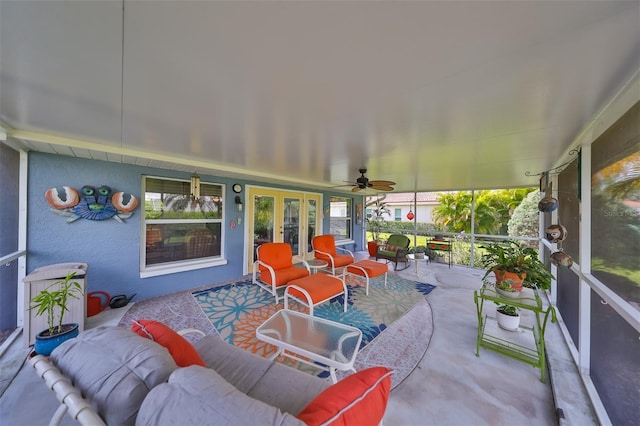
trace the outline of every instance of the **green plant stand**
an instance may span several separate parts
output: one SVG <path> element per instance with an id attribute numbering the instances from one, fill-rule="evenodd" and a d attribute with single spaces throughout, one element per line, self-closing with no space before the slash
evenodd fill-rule
<path id="1" fill-rule="evenodd" d="M 550 315 L 552 323 L 556 323 L 556 313 L 553 306 L 544 309 L 538 289 L 525 288 L 518 297 L 506 297 L 496 292 L 493 284 L 485 283 L 480 290 L 474 291 L 474 300 L 477 309 L 478 325 L 476 351 L 476 356 L 480 356 L 480 348 L 483 347 L 529 364 L 541 370 L 540 382 L 546 383 L 546 361 L 544 333 Z M 523 333 L 502 330 L 498 327 L 496 319 L 484 313 L 483 310 L 485 301 L 495 302 L 499 305 L 506 304 L 514 306 L 519 309 L 533 312 L 535 320 L 532 327 L 520 325 L 521 331 L 530 332 L 533 337 L 533 346 L 523 342 Z"/>

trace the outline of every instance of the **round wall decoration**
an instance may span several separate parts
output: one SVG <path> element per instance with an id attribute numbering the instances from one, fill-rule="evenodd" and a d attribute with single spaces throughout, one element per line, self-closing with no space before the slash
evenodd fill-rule
<path id="1" fill-rule="evenodd" d="M 232 189 L 235 193 L 240 193 L 242 190 L 242 185 L 241 185 L 237 183 L 235 184 L 233 184 Z"/>
<path id="2" fill-rule="evenodd" d="M 565 240 L 567 236 L 567 230 L 564 226 L 559 224 L 551 225 L 545 230 L 547 240 L 553 243 L 561 242 Z"/>

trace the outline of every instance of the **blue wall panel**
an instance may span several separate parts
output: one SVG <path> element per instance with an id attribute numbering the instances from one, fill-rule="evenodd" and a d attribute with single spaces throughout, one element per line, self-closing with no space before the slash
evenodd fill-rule
<path id="1" fill-rule="evenodd" d="M 94 160 L 39 153 L 29 153 L 28 221 L 28 256 L 27 273 L 41 266 L 65 262 L 82 262 L 88 264 L 87 282 L 89 291 L 103 290 L 113 295 L 138 293 L 135 300 L 139 300 L 237 278 L 242 276 L 244 251 L 244 223 L 232 230 L 228 223 L 239 216 L 234 201 L 235 195 L 230 189 L 231 183 L 266 185 L 259 182 L 225 178 L 200 174 L 203 181 L 227 184 L 225 207 L 225 251 L 228 264 L 219 266 L 147 278 L 139 278 L 141 220 L 143 208 L 141 185 L 143 175 L 188 179 L 189 173 Z M 78 190 L 85 185 L 108 185 L 115 191 L 130 193 L 138 197 L 140 204 L 131 217 L 122 224 L 113 219 L 98 221 L 81 219 L 69 224 L 65 222 L 66 218 L 52 213 L 44 197 L 46 190 L 53 187 L 70 186 Z M 362 226 L 354 224 L 354 239 L 361 250 Z M 323 193 L 323 209 L 328 206 L 331 193 Z M 323 223 L 324 229 L 328 230 L 329 218 L 325 217 Z M 355 202 L 362 202 L 362 197 L 356 197 Z"/>

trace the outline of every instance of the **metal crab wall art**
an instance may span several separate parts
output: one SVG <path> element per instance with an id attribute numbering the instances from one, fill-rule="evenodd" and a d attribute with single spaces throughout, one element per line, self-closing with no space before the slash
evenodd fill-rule
<path id="1" fill-rule="evenodd" d="M 67 217 L 66 223 L 73 222 L 81 218 L 91 220 L 104 220 L 112 218 L 122 223 L 131 216 L 138 205 L 138 200 L 134 195 L 121 192 L 112 193 L 111 187 L 103 185 L 96 189 L 94 186 L 84 185 L 81 190 L 81 194 L 74 188 L 67 186 L 52 188 L 48 189 L 45 194 L 46 201 L 52 207 L 51 211 L 59 215 Z"/>

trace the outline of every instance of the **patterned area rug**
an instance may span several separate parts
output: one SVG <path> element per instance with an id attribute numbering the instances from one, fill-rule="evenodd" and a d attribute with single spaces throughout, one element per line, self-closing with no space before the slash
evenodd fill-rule
<path id="1" fill-rule="evenodd" d="M 371 279 L 368 297 L 358 278 L 348 276 L 347 283 L 349 292 L 347 313 L 343 312 L 343 296 L 338 296 L 327 303 L 314 307 L 314 315 L 359 328 L 363 333 L 362 345 L 354 366 L 358 370 L 373 365 L 384 365 L 394 369 L 393 387 L 398 385 L 415 367 L 426 351 L 432 332 L 431 311 L 425 297 L 436 287 L 430 284 L 406 280 L 390 272 L 386 289 L 383 277 Z M 193 292 L 193 296 L 222 338 L 229 343 L 267 358 L 276 352 L 276 348 L 255 338 L 255 329 L 284 306 L 282 301 L 276 305 L 274 297 L 249 281 L 241 281 L 235 283 Z M 278 361 L 325 378 L 329 373 L 279 356 Z M 307 308 L 295 302 L 290 304 L 290 309 L 308 312 Z M 338 372 L 338 378 L 350 372 Z"/>

